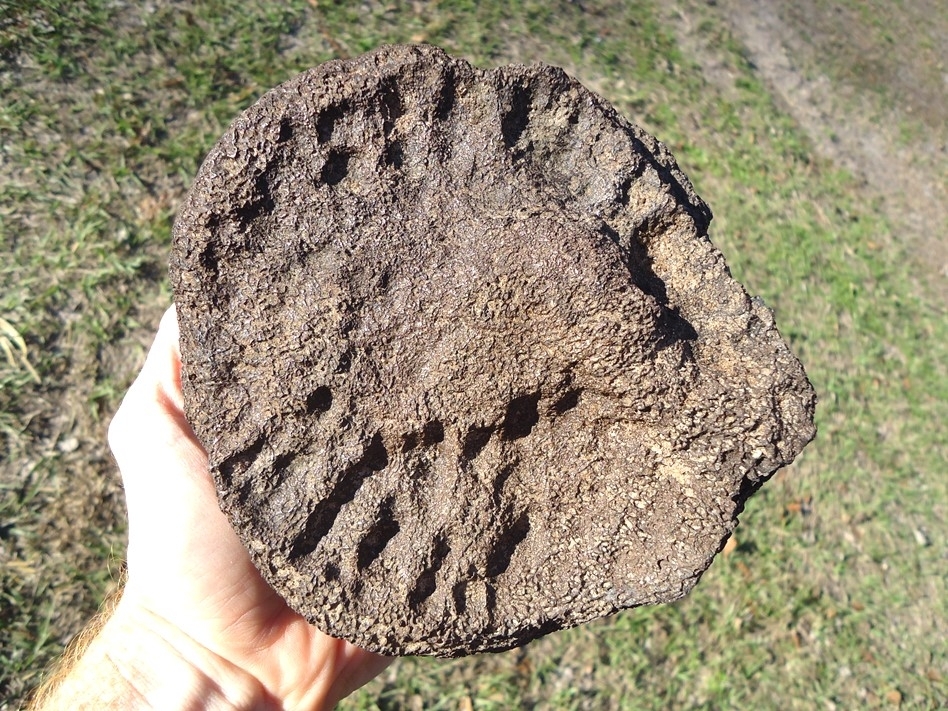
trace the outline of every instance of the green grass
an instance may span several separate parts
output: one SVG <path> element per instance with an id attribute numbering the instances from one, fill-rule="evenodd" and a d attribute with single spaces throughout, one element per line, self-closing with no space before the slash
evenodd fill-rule
<path id="1" fill-rule="evenodd" d="M 737 277 L 775 309 L 779 326 L 805 364 L 820 395 L 818 438 L 791 469 L 780 474 L 749 503 L 736 534 L 738 548 L 717 560 L 693 594 L 677 605 L 628 611 L 608 620 L 544 638 L 518 651 L 457 661 L 406 658 L 343 705 L 352 709 L 465 708 L 726 708 L 894 707 L 926 709 L 948 704 L 948 558 L 948 484 L 944 475 L 948 413 L 948 321 L 943 304 L 931 301 L 889 223 L 854 179 L 815 158 L 806 139 L 776 105 L 713 9 L 686 3 L 735 80 L 727 91 L 709 83 L 649 2 L 470 2 L 408 3 L 258 2 L 152 3 L 155 11 L 103 1 L 0 3 L 0 243 L 0 315 L 22 335 L 41 382 L 0 357 L 0 427 L 5 439 L 0 469 L 0 696 L 15 706 L 104 594 L 123 546 L 121 496 L 104 443 L 104 428 L 138 364 L 169 295 L 164 273 L 173 213 L 205 152 L 232 118 L 267 88 L 322 60 L 357 54 L 387 41 L 431 41 L 484 66 L 515 60 L 561 63 L 669 145 L 715 213 L 712 233 Z"/>

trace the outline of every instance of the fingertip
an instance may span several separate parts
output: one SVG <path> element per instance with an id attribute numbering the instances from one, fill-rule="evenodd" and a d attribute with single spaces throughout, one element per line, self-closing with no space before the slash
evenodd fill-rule
<path id="1" fill-rule="evenodd" d="M 153 349 L 160 344 L 159 356 L 165 359 L 163 375 L 161 381 L 164 393 L 175 410 L 183 413 L 183 396 L 181 380 L 181 359 L 179 338 L 180 333 L 175 304 L 172 304 L 164 313 L 161 320 Z"/>
<path id="2" fill-rule="evenodd" d="M 171 305 L 165 312 L 160 320 L 159 327 L 141 370 L 126 394 L 110 425 L 108 437 L 113 452 L 117 455 L 124 441 L 135 434 L 145 423 L 174 421 L 183 419 L 183 396 L 181 382 L 181 365 L 178 341 L 179 333 L 175 306 Z"/>
<path id="3" fill-rule="evenodd" d="M 158 330 L 141 372 L 132 387 L 133 389 L 141 384 L 148 393 L 153 393 L 165 408 L 177 412 L 183 411 L 183 398 L 181 382 L 181 361 L 179 341 L 179 329 L 176 312 L 176 307 L 172 304 L 165 312 L 160 321 Z"/>
<path id="4" fill-rule="evenodd" d="M 172 303 L 162 316 L 159 325 L 158 333 L 163 334 L 172 339 L 175 344 L 177 350 L 177 343 L 179 335 L 179 328 L 176 311 L 176 304 Z"/>

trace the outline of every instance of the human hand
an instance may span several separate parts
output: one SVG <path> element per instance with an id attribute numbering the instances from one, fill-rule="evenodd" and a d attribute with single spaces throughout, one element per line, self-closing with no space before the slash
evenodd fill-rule
<path id="1" fill-rule="evenodd" d="M 328 708 L 379 673 L 391 661 L 324 634 L 291 610 L 261 577 L 219 507 L 205 452 L 184 417 L 176 314 L 173 306 L 165 314 L 143 370 L 128 392 L 111 425 L 108 438 L 122 474 L 129 516 L 128 576 L 122 598 L 99 638 L 99 654 L 133 685 L 147 707 L 181 700 L 163 688 L 161 678 L 183 674 L 190 688 L 187 704 L 199 696 L 214 696 L 214 707 L 302 709 Z"/>

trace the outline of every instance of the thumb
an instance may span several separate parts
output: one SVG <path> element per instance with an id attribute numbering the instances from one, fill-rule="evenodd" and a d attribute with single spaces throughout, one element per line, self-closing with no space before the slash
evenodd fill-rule
<path id="1" fill-rule="evenodd" d="M 129 578 L 135 578 L 137 560 L 148 560 L 148 570 L 157 571 L 165 567 L 161 564 L 177 565 L 181 562 L 180 552 L 191 547 L 194 530 L 207 530 L 209 517 L 220 516 L 220 525 L 228 525 L 217 507 L 215 490 L 208 472 L 206 454 L 188 424 L 183 411 L 176 311 L 173 306 L 164 313 L 157 335 L 141 372 L 127 393 L 109 428 L 109 443 L 121 471 L 129 517 Z"/>

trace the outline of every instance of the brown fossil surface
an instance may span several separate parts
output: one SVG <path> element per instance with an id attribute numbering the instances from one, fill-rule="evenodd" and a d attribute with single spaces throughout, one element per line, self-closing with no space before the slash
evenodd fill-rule
<path id="1" fill-rule="evenodd" d="M 747 295 L 706 235 L 711 215 L 665 147 L 559 69 L 539 64 L 482 71 L 431 46 L 392 46 L 352 60 L 321 65 L 272 90 L 236 120 L 205 160 L 175 224 L 171 273 L 180 324 L 186 413 L 208 455 L 222 506 L 264 577 L 298 612 L 328 633 L 385 654 L 460 655 L 504 648 L 629 607 L 675 600 L 689 592 L 726 540 L 747 497 L 813 437 L 814 391 L 762 302 Z"/>

